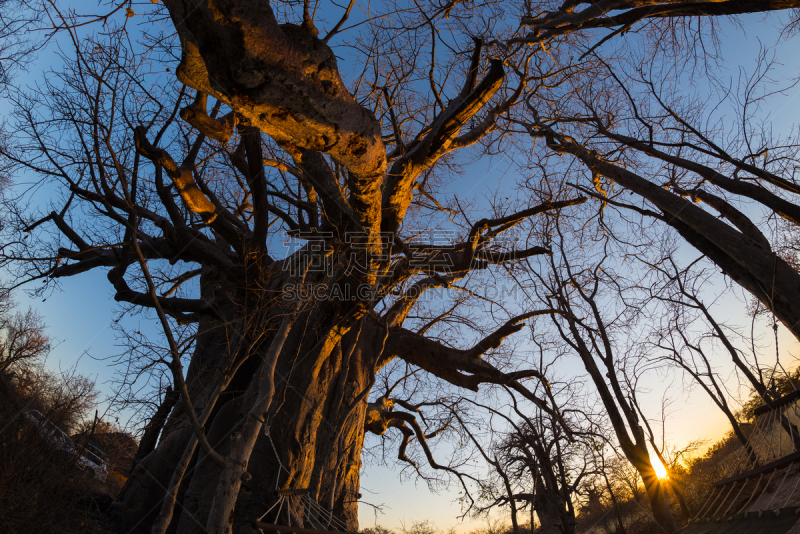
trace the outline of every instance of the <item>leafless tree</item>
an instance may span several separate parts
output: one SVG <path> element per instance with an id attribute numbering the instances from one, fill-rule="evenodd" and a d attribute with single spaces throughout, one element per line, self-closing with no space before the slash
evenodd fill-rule
<path id="1" fill-rule="evenodd" d="M 38 48 L 42 46 L 43 38 L 35 35 L 41 13 L 41 8 L 32 2 L 1 0 L 0 5 L 0 91 L 4 91 L 17 70 L 23 67 Z"/>
<path id="2" fill-rule="evenodd" d="M 696 268 L 697 260 L 684 269 L 678 268 L 673 258 L 669 257 L 651 267 L 663 277 L 666 290 L 662 289 L 655 291 L 655 298 L 668 304 L 669 313 L 667 323 L 654 337 L 654 346 L 667 352 L 664 358 L 677 365 L 698 383 L 728 419 L 734 434 L 749 455 L 751 465 L 757 466 L 759 462 L 755 452 L 742 431 L 740 423 L 728 401 L 729 395 L 717 372 L 712 369 L 711 360 L 707 352 L 709 343 L 721 345 L 721 350 L 729 356 L 736 372 L 742 377 L 748 389 L 752 391 L 768 406 L 780 399 L 781 393 L 772 386 L 775 374 L 781 364 L 779 358 L 773 367 L 766 369 L 759 362 L 752 331 L 750 342 L 755 362 L 749 362 L 733 338 L 738 333 L 716 320 L 702 298 L 700 288 L 707 276 Z M 788 418 L 781 416 L 779 422 L 793 444 L 799 441 L 798 429 Z M 701 322 L 708 330 L 697 332 L 696 322 Z M 688 325 L 695 322 L 694 332 Z"/>
<path id="3" fill-rule="evenodd" d="M 42 358 L 48 354 L 50 349 L 50 342 L 44 331 L 42 320 L 32 309 L 25 312 L 15 311 L 15 304 L 8 293 L 0 294 L 0 374 L 4 374 L 14 370 L 22 371 L 26 367 L 38 364 Z"/>
<path id="4" fill-rule="evenodd" d="M 629 209 L 630 213 L 659 220 L 721 268 L 724 273 L 759 300 L 796 337 L 800 337 L 800 309 L 795 299 L 789 297 L 800 282 L 800 276 L 781 241 L 767 239 L 769 220 L 764 222 L 746 214 L 746 205 L 754 205 L 796 230 L 800 215 L 796 196 L 800 191 L 795 173 L 797 145 L 791 138 L 775 138 L 754 116 L 760 103 L 770 95 L 794 86 L 795 80 L 778 87 L 764 87 L 772 67 L 765 49 L 754 71 L 734 90 L 721 90 L 727 101 L 736 103 L 738 125 L 717 121 L 702 100 L 687 101 L 676 94 L 668 77 L 669 68 L 660 69 L 656 63 L 636 57 L 623 67 L 597 56 L 595 85 L 580 96 L 581 105 L 571 108 L 545 106 L 529 100 L 529 109 L 533 119 L 524 125 L 531 135 L 544 141 L 552 152 L 572 157 L 584 170 L 574 173 L 577 188 L 590 192 L 600 201 Z M 644 202 L 632 202 L 623 193 L 633 193 Z M 709 76 L 712 87 L 719 87 L 718 81 Z"/>
<path id="5" fill-rule="evenodd" d="M 539 4 L 527 3 L 527 13 L 521 18 L 521 25 L 527 29 L 526 35 L 515 38 L 511 41 L 529 44 L 546 43 L 555 37 L 601 28 L 613 30 L 599 42 L 603 42 L 631 30 L 640 22 L 656 22 L 662 24 L 685 20 L 694 17 L 715 17 L 798 8 L 797 3 L 792 1 L 770 2 L 755 4 L 742 0 L 730 0 L 719 2 L 689 2 L 675 1 L 653 2 L 628 2 L 617 0 L 610 0 L 598 3 L 570 0 L 566 0 L 556 9 L 544 9 Z"/>
<path id="6" fill-rule="evenodd" d="M 566 433 L 560 421 L 541 411 L 534 414 L 523 413 L 513 394 L 509 392 L 516 420 L 491 407 L 484 405 L 480 407 L 492 415 L 487 420 L 498 419 L 507 430 L 497 432 L 502 437 L 490 448 L 484 449 L 469 429 L 472 425 L 462 424 L 499 480 L 496 490 L 490 493 L 488 503 L 483 510 L 488 511 L 496 507 L 509 507 L 514 532 L 519 532 L 520 516 L 525 506 L 530 509 L 531 525 L 534 525 L 534 511 L 538 519 L 539 533 L 574 533 L 576 520 L 575 499 L 584 479 L 595 472 L 594 451 L 604 439 L 596 430 L 598 418 L 577 409 L 575 400 L 564 398 L 570 386 L 548 382 L 551 399 L 559 398 L 563 412 L 570 412 L 566 417 L 570 432 Z"/>
<path id="7" fill-rule="evenodd" d="M 703 389 L 727 418 L 737 439 L 753 454 L 729 400 L 731 396 L 719 376 L 719 372 L 712 367 L 711 359 L 707 351 L 706 343 L 719 339 L 731 355 L 737 368 L 747 376 L 755 379 L 762 386 L 731 341 L 723 326 L 713 319 L 708 308 L 700 299 L 700 288 L 707 280 L 707 275 L 696 269 L 696 262 L 684 269 L 678 268 L 673 257 L 669 257 L 653 268 L 665 276 L 665 284 L 671 289 L 663 292 L 658 288 L 654 291 L 655 297 L 667 303 L 667 311 L 662 328 L 654 334 L 653 345 L 658 349 L 665 351 L 663 357 L 677 366 L 691 377 L 693 381 Z M 699 311 L 706 320 L 710 317 L 712 334 L 696 330 L 698 317 L 691 311 Z"/>
<path id="8" fill-rule="evenodd" d="M 379 411 L 366 402 L 378 370 L 398 358 L 446 382 L 471 391 L 486 383 L 506 385 L 543 410 L 553 410 L 525 385 L 542 377 L 536 369 L 500 369 L 482 357 L 524 326 L 524 321 L 549 310 L 502 316 L 487 330 L 479 326 L 474 344 L 460 349 L 403 326 L 425 292 L 440 287 L 469 291 L 470 274 L 550 251 L 535 244 L 517 250 L 497 241 L 503 233 L 534 218 L 584 201 L 555 194 L 533 207 L 501 212 L 470 222 L 465 211 L 447 208 L 434 196 L 455 152 L 490 140 L 527 86 L 553 76 L 533 68 L 505 73 L 504 52 L 478 38 L 451 37 L 452 59 L 439 61 L 439 53 L 409 64 L 408 48 L 373 56 L 354 95 L 342 80 L 328 38 L 319 39 L 308 11 L 302 25 L 278 24 L 268 6 L 249 6 L 233 18 L 250 27 L 230 41 L 233 60 L 218 58 L 203 66 L 187 54 L 177 71 L 192 91 L 147 64 L 176 51 L 167 35 L 147 34 L 143 52 L 130 48 L 123 28 L 92 38 L 80 38 L 75 24 L 63 23 L 75 43 L 65 70 L 49 78 L 38 93 L 18 94 L 19 145 L 4 152 L 9 161 L 38 174 L 60 192 L 50 208 L 38 214 L 20 208 L 12 213 L 16 235 L 4 252 L 8 264 L 18 267 L 19 280 L 52 280 L 105 268 L 116 299 L 127 308 L 151 309 L 163 331 L 163 348 L 140 368 L 162 367 L 172 379 L 173 392 L 155 412 L 135 470 L 119 497 L 120 520 L 124 530 L 164 532 L 171 524 L 179 532 L 247 528 L 270 507 L 274 488 L 303 489 L 355 528 L 360 458 L 365 430 L 381 429 L 384 420 L 405 434 L 400 457 L 412 433 L 425 444 L 413 413 L 400 409 Z M 402 14 L 405 18 L 396 39 L 422 40 L 439 31 L 461 29 L 469 14 L 422 5 Z M 458 231 L 445 242 L 429 240 L 424 227 L 452 217 Z M 182 33 L 187 24 L 205 24 L 205 7 L 176 15 L 186 52 L 197 49 Z M 246 43 L 255 38 L 281 52 L 261 57 L 254 72 Z M 219 60 L 233 67 L 226 79 L 238 85 L 219 91 L 209 68 Z M 427 100 L 419 101 L 414 78 L 435 72 Z M 303 246 L 283 259 L 280 245 L 284 229 Z M 256 72 L 278 77 L 267 84 L 247 77 Z M 391 31 L 377 18 L 370 31 Z M 369 53 L 391 45 L 378 40 Z M 152 452 L 152 434 L 161 433 Z M 423 322 L 436 324 L 437 313 Z"/>
<path id="9" fill-rule="evenodd" d="M 549 302 L 557 312 L 551 315 L 553 327 L 564 343 L 566 348 L 579 358 L 603 405 L 620 451 L 636 470 L 644 485 L 655 520 L 665 531 L 677 531 L 678 525 L 669 506 L 668 488 L 658 477 L 651 460 L 652 444 L 652 432 L 646 418 L 640 411 L 636 399 L 639 377 L 643 371 L 637 368 L 648 363 L 631 349 L 636 342 L 635 330 L 643 324 L 637 319 L 645 312 L 629 300 L 625 293 L 625 277 L 614 270 L 615 256 L 612 238 L 608 235 L 597 237 L 590 235 L 576 244 L 564 238 L 568 231 L 556 220 L 553 231 L 554 254 L 549 258 L 550 272 L 535 274 L 536 293 L 541 300 Z"/>

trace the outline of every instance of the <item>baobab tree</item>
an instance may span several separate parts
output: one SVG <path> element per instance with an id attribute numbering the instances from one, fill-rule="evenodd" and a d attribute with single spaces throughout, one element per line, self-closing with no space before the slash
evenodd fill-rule
<path id="1" fill-rule="evenodd" d="M 499 369 L 483 357 L 524 326 L 524 321 L 549 309 L 507 316 L 466 346 L 453 347 L 403 325 L 426 291 L 470 282 L 470 274 L 550 251 L 534 243 L 516 249 L 497 240 L 511 228 L 585 200 L 553 193 L 534 206 L 489 214 L 471 222 L 435 198 L 440 177 L 458 151 L 489 143 L 528 86 L 559 77 L 536 67 L 512 69 L 503 65 L 509 53 L 470 36 L 453 38 L 454 58 L 443 64 L 438 52 L 425 61 L 407 55 L 414 47 L 392 53 L 388 41 L 373 45 L 375 76 L 355 93 L 343 81 L 329 42 L 342 24 L 320 37 L 306 8 L 302 24 L 278 23 L 268 4 L 238 6 L 165 6 L 177 23 L 182 59 L 176 70 L 180 84 L 145 69 L 161 54 L 173 52 L 168 38 L 147 35 L 138 49 L 127 48 L 124 28 L 87 40 L 70 31 L 75 47 L 65 67 L 36 92 L 16 95 L 20 143 L 3 155 L 56 189 L 50 208 L 38 213 L 11 206 L 19 234 L 4 250 L 5 259 L 19 269 L 20 280 L 54 280 L 98 269 L 105 271 L 117 302 L 151 310 L 163 330 L 166 348 L 145 366 L 164 365 L 173 379 L 173 391 L 153 416 L 135 469 L 121 493 L 116 508 L 123 531 L 243 532 L 274 503 L 274 489 L 303 490 L 355 530 L 360 461 L 365 429 L 380 432 L 384 419 L 407 430 L 414 427 L 414 413 L 378 409 L 367 401 L 378 370 L 398 358 L 458 387 L 476 391 L 482 384 L 503 384 L 557 418 L 552 408 L 525 384 L 543 378 L 536 368 Z M 396 39 L 422 39 L 466 21 L 458 12 L 433 6 L 413 12 L 421 27 L 406 20 Z M 456 222 L 447 241 L 423 233 L 426 225 L 451 218 Z M 432 74 L 429 97 L 419 101 L 415 78 Z M 288 254 L 279 239 L 288 230 L 298 249 Z M 221 43 L 225 56 L 203 58 L 204 51 Z M 220 27 L 214 20 L 219 16 L 233 17 Z"/>
<path id="2" fill-rule="evenodd" d="M 484 449 L 470 430 L 475 424 L 466 424 L 459 418 L 465 431 L 469 434 L 493 473 L 496 489 L 487 495 L 489 499 L 482 511 L 487 512 L 495 508 L 509 508 L 514 533 L 518 533 L 523 508 L 529 507 L 531 529 L 535 523 L 534 514 L 538 520 L 538 532 L 545 534 L 571 534 L 575 532 L 576 522 L 575 502 L 584 478 L 596 473 L 595 454 L 604 437 L 597 432 L 599 416 L 578 410 L 574 399 L 567 400 L 571 388 L 567 385 L 559 385 L 557 392 L 551 393 L 550 399 L 560 398 L 558 404 L 563 407 L 570 406 L 568 421 L 570 433 L 565 432 L 561 422 L 540 411 L 530 414 L 523 413 L 511 394 L 512 408 L 518 420 L 514 420 L 496 409 L 485 405 L 480 406 L 491 414 L 490 420 L 497 419 L 506 430 L 497 432 L 499 438 L 490 448 Z M 555 385 L 550 381 L 548 389 L 553 390 Z"/>

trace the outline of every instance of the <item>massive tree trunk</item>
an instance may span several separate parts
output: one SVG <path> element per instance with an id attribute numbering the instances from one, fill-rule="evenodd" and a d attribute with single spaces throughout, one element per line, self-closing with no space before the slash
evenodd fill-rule
<path id="1" fill-rule="evenodd" d="M 356 398 L 369 386 L 374 372 L 375 354 L 382 340 L 378 325 L 368 318 L 362 322 L 362 331 L 352 351 L 354 330 L 336 343 L 318 343 L 330 336 L 331 324 L 293 329 L 275 371 L 276 391 L 264 434 L 259 437 L 247 468 L 252 478 L 244 482 L 236 510 L 235 524 L 245 525 L 260 517 L 275 500 L 274 490 L 309 488 L 314 499 L 345 521 L 353 530 L 357 529 L 356 496 L 359 486 L 360 453 L 364 436 L 364 413 L 366 397 L 355 403 Z M 158 447 L 139 464 L 120 496 L 126 531 L 148 531 L 173 471 L 192 433 L 179 406 L 174 411 Z M 184 479 L 176 512 L 179 519 L 177 533 L 203 532 L 205 516 L 213 501 L 221 468 L 212 462 L 203 451 L 198 451 L 189 472 Z M 224 456 L 229 452 L 236 425 L 247 417 L 249 409 L 246 392 L 256 374 L 253 369 L 261 355 L 252 355 L 253 363 L 243 365 L 228 390 L 222 396 L 207 427 L 207 438 L 217 452 Z M 213 386 L 209 371 L 190 378 L 188 382 L 194 395 L 196 411 L 202 411 L 202 390 Z M 207 335 L 199 341 L 193 364 L 209 353 L 216 336 Z M 215 367 L 212 360 L 207 368 Z"/>
<path id="2" fill-rule="evenodd" d="M 359 485 L 360 453 L 364 437 L 363 419 L 366 401 L 363 397 L 352 410 L 345 411 L 369 385 L 373 372 L 376 337 L 376 324 L 364 329 L 352 352 L 354 330 L 350 331 L 343 341 L 313 350 L 318 338 L 305 329 L 294 329 L 285 346 L 287 350 L 275 370 L 276 392 L 263 435 L 257 441 L 246 472 L 253 477 L 245 481 L 236 506 L 234 524 L 245 525 L 262 516 L 275 499 L 274 489 L 310 489 L 310 497 L 344 521 L 354 531 L 358 527 L 356 504 Z M 211 508 L 215 494 L 219 468 L 210 465 L 189 481 L 178 530 L 179 533 L 204 532 L 192 518 Z M 209 430 L 209 439 L 219 438 L 216 450 L 225 456 L 230 446 L 232 423 L 247 417 L 248 409 L 245 396 L 227 402 Z M 267 518 L 283 522 L 286 518 Z M 202 452 L 197 461 L 204 461 Z"/>
<path id="3" fill-rule="evenodd" d="M 241 475 L 229 496 L 236 503 L 232 515 L 224 514 L 223 531 L 247 532 L 252 522 L 262 516 L 276 500 L 275 489 L 309 489 L 310 498 L 356 531 L 361 449 L 363 445 L 368 394 L 378 368 L 398 356 L 454 384 L 476 390 L 481 382 L 504 383 L 525 392 L 518 379 L 540 376 L 534 371 L 501 372 L 481 359 L 481 355 L 524 326 L 522 320 L 550 310 L 526 314 L 512 319 L 467 350 L 453 349 L 400 327 L 409 307 L 402 298 L 383 318 L 368 309 L 364 303 L 321 299 L 301 301 L 274 367 L 274 394 L 264 418 L 264 430 L 242 462 Z M 247 299 L 230 297 L 229 315 L 203 320 L 187 376 L 187 388 L 196 413 L 207 411 L 211 402 L 215 402 L 204 432 L 216 455 L 230 459 L 251 417 L 261 418 L 253 412 L 264 362 L 269 359 L 278 320 L 290 318 L 282 299 L 250 314 L 233 304 Z M 118 499 L 121 523 L 125 532 L 148 532 L 162 509 L 162 500 L 188 446 L 194 447 L 194 431 L 187 422 L 185 404 L 175 406 L 157 447 L 138 464 Z M 173 515 L 159 521 L 178 534 L 205 532 L 210 521 L 209 511 L 221 507 L 219 482 L 229 466 L 221 465 L 202 450 L 197 450 L 181 483 Z M 201 284 L 205 291 L 229 289 L 234 295 L 248 296 L 246 289 L 234 289 L 205 273 Z M 280 287 L 292 278 L 270 270 L 276 276 L 271 283 L 256 287 Z M 285 515 L 264 519 L 285 524 L 290 519 Z M 341 284 L 352 287 L 354 282 L 339 277 Z M 432 467 L 448 469 L 435 463 L 426 447 Z M 290 522 L 303 521 L 302 510 Z M 235 369 L 233 376 L 226 376 L 225 369 Z M 288 293 L 275 290 L 275 295 L 283 297 Z M 415 428 L 412 414 L 405 414 Z M 531 401 L 544 402 L 528 394 Z"/>

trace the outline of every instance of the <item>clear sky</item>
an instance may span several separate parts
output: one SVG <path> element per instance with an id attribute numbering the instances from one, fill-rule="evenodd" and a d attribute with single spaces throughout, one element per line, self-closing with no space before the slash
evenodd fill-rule
<path id="1" fill-rule="evenodd" d="M 48 362 L 52 367 L 64 369 L 76 365 L 78 372 L 95 378 L 99 388 L 107 392 L 114 374 L 107 358 L 120 354 L 113 325 L 118 308 L 113 299 L 113 291 L 103 272 L 96 271 L 63 280 L 63 291 L 52 293 L 45 301 L 28 299 L 22 291 L 15 295 L 22 305 L 34 307 L 46 320 L 49 334 L 56 344 Z M 372 508 L 362 505 L 360 511 L 361 526 L 369 526 L 376 523 L 392 528 L 422 520 L 433 520 L 441 529 L 457 524 L 456 518 L 460 513 L 457 490 L 432 495 L 424 482 L 411 479 L 400 482 L 400 466 L 381 467 L 369 466 L 362 473 L 363 498 L 370 503 L 386 505 L 383 515 L 374 516 Z M 667 424 L 668 439 L 679 444 L 698 439 L 714 440 L 727 430 L 726 420 L 700 390 L 694 390 L 681 401 L 672 405 Z M 725 23 L 722 45 L 725 56 L 731 61 L 750 69 L 760 41 L 769 46 L 777 40 L 777 16 L 764 21 L 759 17 L 744 17 L 742 29 Z M 505 183 L 510 187 L 516 178 L 511 162 L 497 158 L 490 163 L 476 165 L 463 180 L 473 189 L 485 187 L 489 183 L 494 187 Z M 775 131 L 785 131 L 792 126 L 800 107 L 800 88 L 785 97 L 777 98 L 771 111 Z M 797 43 L 796 38 L 780 46 L 777 58 L 784 64 L 787 77 L 800 74 Z M 26 74 L 19 76 L 18 83 L 33 84 L 37 82 L 43 67 L 58 61 L 50 49 L 42 52 Z M 742 303 L 729 297 L 718 303 L 716 310 L 724 319 L 741 322 L 744 317 Z M 797 342 L 781 327 L 780 340 L 783 363 L 793 366 L 800 353 Z M 125 317 L 126 327 L 146 332 L 155 331 L 156 324 L 144 316 Z M 678 387 L 670 383 L 662 384 L 654 380 L 647 408 L 650 413 L 657 417 L 661 393 L 659 387 Z M 469 530 L 477 525 L 464 524 L 458 527 L 459 531 Z M 1 103 L 0 114 L 8 112 L 8 103 Z"/>

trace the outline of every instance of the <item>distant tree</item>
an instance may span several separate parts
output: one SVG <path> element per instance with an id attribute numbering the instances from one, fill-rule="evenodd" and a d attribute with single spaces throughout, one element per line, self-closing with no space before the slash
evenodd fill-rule
<path id="1" fill-rule="evenodd" d="M 380 525 L 376 525 L 372 527 L 363 528 L 360 530 L 361 534 L 394 534 L 394 531 L 388 528 L 384 527 Z"/>
<path id="2" fill-rule="evenodd" d="M 563 419 L 554 417 L 544 412 L 524 413 L 511 393 L 513 418 L 492 407 L 472 401 L 485 412 L 484 419 L 494 435 L 494 440 L 489 447 L 482 447 L 474 431 L 475 423 L 467 423 L 456 412 L 455 416 L 490 468 L 493 477 L 483 483 L 483 506 L 478 510 L 489 515 L 495 508 L 510 511 L 511 533 L 520 534 L 523 522 L 523 510 L 527 507 L 530 513 L 529 526 L 538 523 L 538 532 L 545 534 L 573 534 L 577 523 L 575 503 L 585 478 L 596 472 L 595 458 L 596 448 L 605 440 L 596 431 L 598 421 L 585 413 L 574 399 L 579 394 L 568 384 L 559 384 L 549 381 L 544 394 L 552 404 L 569 413 Z"/>
<path id="3" fill-rule="evenodd" d="M 8 292 L 0 295 L 0 373 L 5 391 L 14 401 L 4 407 L 8 411 L 7 416 L 15 417 L 27 410 L 36 409 L 68 433 L 78 428 L 94 409 L 99 394 L 92 380 L 77 373 L 72 368 L 58 373 L 46 367 L 46 358 L 50 352 L 51 346 L 41 317 L 32 309 L 22 312 L 17 310 Z"/>
<path id="4" fill-rule="evenodd" d="M 69 434 L 74 432 L 85 419 L 92 418 L 100 394 L 94 381 L 71 370 L 58 374 L 41 369 L 36 375 L 34 383 L 30 385 L 27 394 L 35 400 L 31 406 L 41 405 L 40 410 L 53 422 Z"/>
<path id="5" fill-rule="evenodd" d="M 403 534 L 437 534 L 440 532 L 434 523 L 429 520 L 414 520 L 410 526 L 406 527 L 405 523 L 401 523 L 400 532 Z"/>
<path id="6" fill-rule="evenodd" d="M 0 374 L 8 373 L 16 369 L 19 372 L 36 365 L 50 352 L 50 342 L 44 331 L 44 325 L 40 316 L 30 309 L 25 312 L 16 311 L 14 303 L 9 293 L 1 293 L 0 298 Z"/>
<path id="7" fill-rule="evenodd" d="M 773 367 L 766 372 L 766 380 L 768 385 L 764 394 L 754 387 L 751 389 L 749 397 L 743 404 L 737 415 L 743 421 L 752 423 L 755 418 L 754 412 L 758 408 L 768 404 L 772 400 L 796 391 L 800 385 L 800 367 L 797 367 L 790 371 L 779 369 Z"/>

